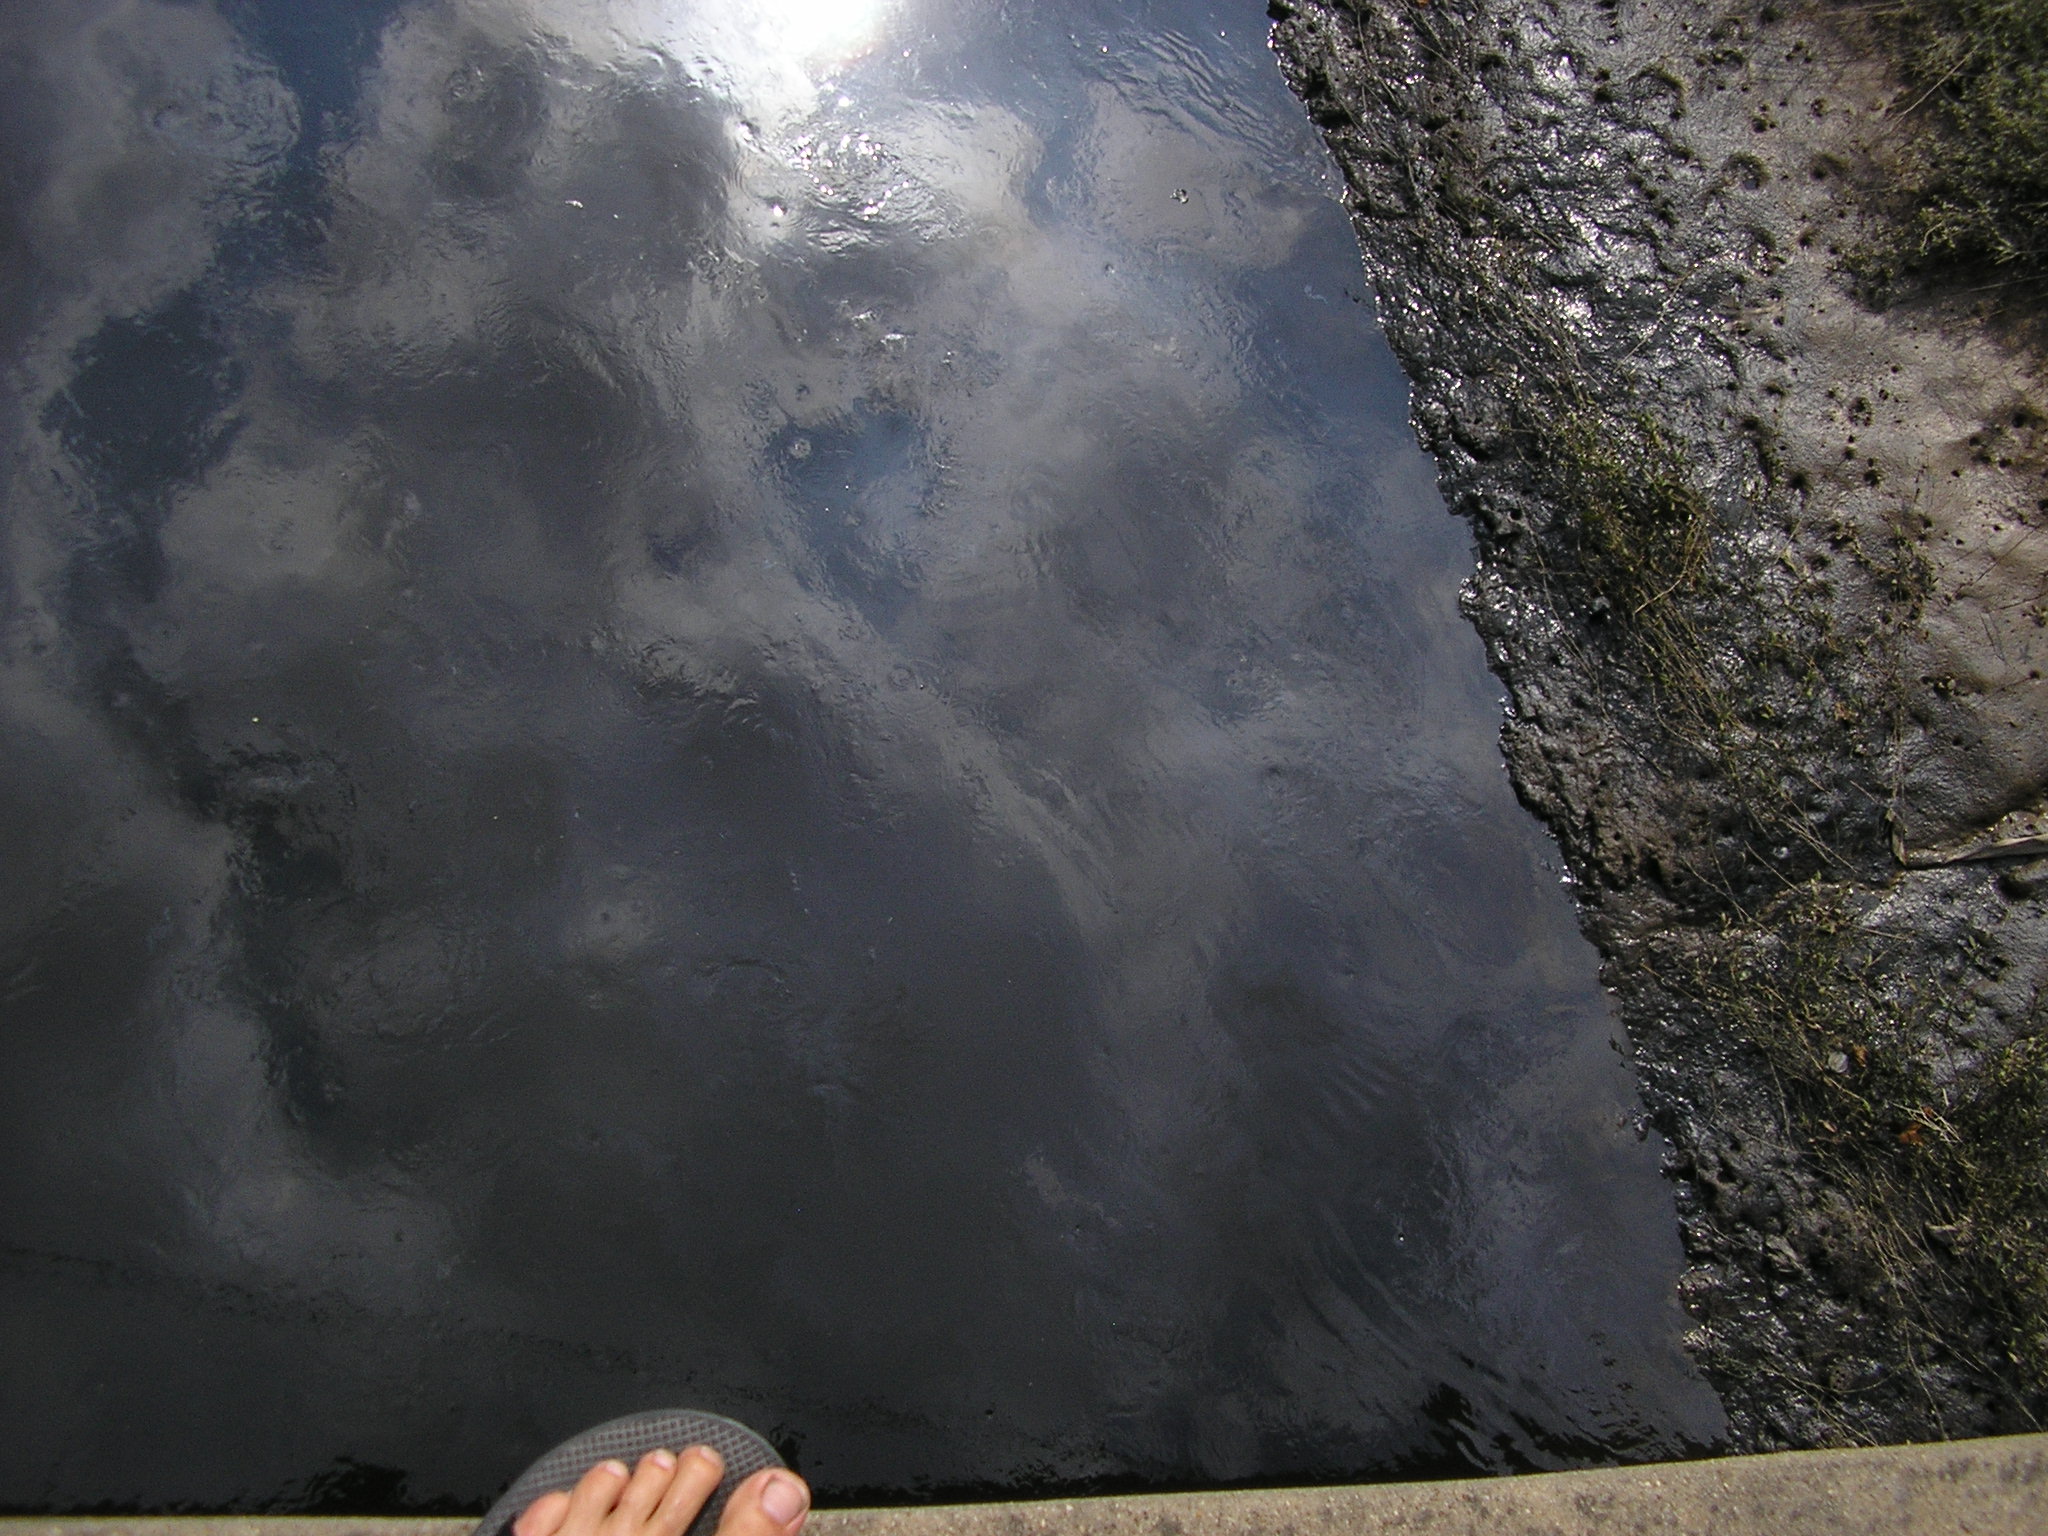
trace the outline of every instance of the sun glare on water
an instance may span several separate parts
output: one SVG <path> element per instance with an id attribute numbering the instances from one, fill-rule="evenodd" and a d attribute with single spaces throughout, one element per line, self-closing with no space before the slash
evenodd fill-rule
<path id="1" fill-rule="evenodd" d="M 857 55 L 876 40 L 887 0 L 740 0 L 739 11 L 754 20 L 762 48 L 778 52 L 800 66 L 828 68 Z"/>
<path id="2" fill-rule="evenodd" d="M 822 91 L 885 41 L 887 26 L 902 0 L 601 0 L 605 4 L 639 8 L 651 23 L 646 32 L 664 50 L 692 63 L 701 76 L 747 112 L 767 121 L 805 116 L 816 109 Z"/>

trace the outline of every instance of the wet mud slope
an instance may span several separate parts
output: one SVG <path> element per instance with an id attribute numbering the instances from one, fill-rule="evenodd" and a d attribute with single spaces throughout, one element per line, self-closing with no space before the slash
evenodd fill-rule
<path id="1" fill-rule="evenodd" d="M 1275 0 L 1273 42 L 1290 80 L 1336 154 L 1388 335 L 1414 381 L 1414 422 L 1479 550 L 1464 602 L 1509 693 L 1503 741 L 1517 792 L 1555 831 L 1632 1039 L 1653 1124 L 1670 1138 L 1694 1355 L 1723 1395 L 1742 1449 L 1950 1436 L 2037 1427 L 2048 1404 L 2040 1023 L 2048 964 L 2048 477 L 2048 394 L 2038 330 L 2041 285 L 2008 265 L 1916 272 L 1890 194 L 1941 122 L 1864 11 L 1825 7 Z"/>

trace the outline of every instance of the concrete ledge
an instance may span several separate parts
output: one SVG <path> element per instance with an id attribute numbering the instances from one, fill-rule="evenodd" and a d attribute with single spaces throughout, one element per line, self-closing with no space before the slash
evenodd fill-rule
<path id="1" fill-rule="evenodd" d="M 818 1510 L 805 1536 L 1235 1536 L 1349 1536 L 1353 1533 L 1399 1533 L 1403 1536 L 1814 1536 L 2040 1536 L 2048 1531 L 2048 1433 L 1936 1445 L 1792 1453 L 1656 1466 L 1470 1481 L 1163 1495 L 891 1509 Z M 460 1519 L 182 1518 L 0 1520 L 0 1536 L 467 1536 L 471 1523 Z"/>

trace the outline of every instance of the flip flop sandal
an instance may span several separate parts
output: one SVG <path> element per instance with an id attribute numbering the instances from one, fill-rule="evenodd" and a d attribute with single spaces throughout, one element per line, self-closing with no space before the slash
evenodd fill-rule
<path id="1" fill-rule="evenodd" d="M 764 1468 L 786 1465 L 767 1441 L 746 1426 L 717 1415 L 691 1410 L 655 1410 L 614 1419 L 582 1432 L 544 1455 L 513 1482 L 479 1523 L 472 1536 L 504 1536 L 512 1521 L 543 1493 L 571 1490 L 589 1468 L 610 1457 L 632 1466 L 650 1450 L 666 1449 L 679 1455 L 691 1446 L 706 1445 L 725 1459 L 722 1480 L 684 1536 L 711 1536 L 733 1491 L 744 1480 Z"/>

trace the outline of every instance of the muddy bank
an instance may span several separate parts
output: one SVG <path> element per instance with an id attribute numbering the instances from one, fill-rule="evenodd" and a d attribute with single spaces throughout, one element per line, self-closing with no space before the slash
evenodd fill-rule
<path id="1" fill-rule="evenodd" d="M 1293 86 L 1337 155 L 1389 338 L 1414 380 L 1414 421 L 1478 547 L 1465 605 L 1510 696 L 1502 739 L 1518 794 L 1556 832 L 1633 1041 L 1648 1109 L 1671 1145 L 1693 1353 L 1723 1395 L 1743 1449 L 1951 1436 L 2035 1427 L 2048 1409 L 2040 1023 L 2048 964 L 2048 682 L 2048 389 L 2024 294 L 1999 277 L 1954 273 L 1874 297 L 1870 278 L 1898 237 L 1886 193 L 1929 119 L 1857 11 L 1814 6 L 1274 0 L 1274 43 Z"/>

